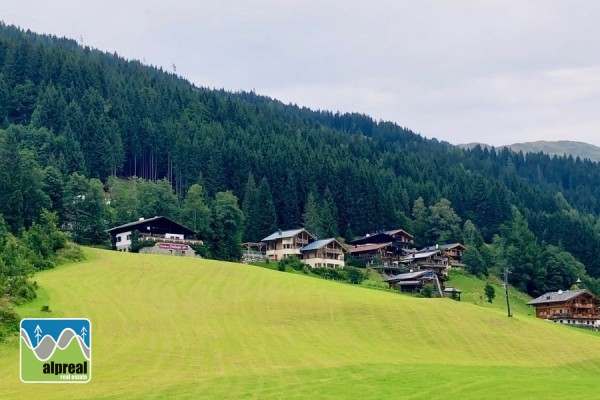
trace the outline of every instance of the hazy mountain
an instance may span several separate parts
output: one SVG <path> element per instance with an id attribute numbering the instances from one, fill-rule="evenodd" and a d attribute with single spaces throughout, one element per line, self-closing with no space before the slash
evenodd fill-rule
<path id="1" fill-rule="evenodd" d="M 537 153 L 541 152 L 551 156 L 558 155 L 556 156 L 571 155 L 574 157 L 578 156 L 583 159 L 588 159 L 596 162 L 600 162 L 600 147 L 588 143 L 575 141 L 559 140 L 561 141 L 540 141 L 520 143 L 511 144 L 506 146 L 498 146 L 497 148 L 507 147 L 517 152 L 521 151 L 524 153 Z M 461 144 L 457 145 L 462 148 L 469 149 L 473 148 L 478 145 L 489 148 L 492 146 L 482 143 L 473 142 L 471 143 Z"/>

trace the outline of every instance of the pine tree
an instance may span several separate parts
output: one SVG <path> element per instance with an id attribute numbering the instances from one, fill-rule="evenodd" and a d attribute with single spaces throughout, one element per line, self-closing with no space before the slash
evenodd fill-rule
<path id="1" fill-rule="evenodd" d="M 337 237 L 339 236 L 338 219 L 338 214 L 336 205 L 333 196 L 328 187 L 324 190 L 324 196 L 320 206 L 320 217 L 322 229 L 322 238 Z"/>
<path id="2" fill-rule="evenodd" d="M 209 237 L 210 222 L 211 218 L 211 213 L 209 208 L 206 204 L 204 191 L 201 185 L 197 184 L 193 184 L 188 190 L 184 202 L 182 209 L 182 221 L 184 225 L 188 226 L 204 238 Z"/>
<path id="3" fill-rule="evenodd" d="M 258 190 L 258 203 L 260 204 L 259 227 L 258 234 L 259 232 L 259 240 L 269 235 L 277 229 L 277 217 L 272 196 L 267 179 L 263 177 L 260 182 Z"/>
<path id="4" fill-rule="evenodd" d="M 242 207 L 245 217 L 245 222 L 243 238 L 244 242 L 257 242 L 266 236 L 261 236 L 260 217 L 261 207 L 258 188 L 256 186 L 254 178 L 252 174 L 249 174 L 245 189 Z"/>
<path id="5" fill-rule="evenodd" d="M 303 214 L 304 228 L 310 233 L 314 236 L 320 239 L 324 238 L 323 227 L 322 229 L 321 213 L 316 199 L 312 191 L 308 195 Z"/>

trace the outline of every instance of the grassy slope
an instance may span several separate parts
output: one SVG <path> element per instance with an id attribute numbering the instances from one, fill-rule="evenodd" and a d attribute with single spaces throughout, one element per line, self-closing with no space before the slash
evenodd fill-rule
<path id="1" fill-rule="evenodd" d="M 421 299 L 249 266 L 164 256 L 127 254 L 89 249 L 92 261 L 38 274 L 35 278 L 41 286 L 40 300 L 21 310 L 23 316 L 35 316 L 42 304 L 50 304 L 54 317 L 90 317 L 93 331 L 93 381 L 83 385 L 36 385 L 20 383 L 18 340 L 0 347 L 0 392 L 3 398 L 72 398 L 95 397 L 120 398 L 404 398 L 446 399 L 450 396 L 465 399 L 543 398 L 548 397 L 591 398 L 597 394 L 597 377 L 600 372 L 600 336 L 516 313 L 515 318 L 506 318 L 499 300 L 488 308 L 447 299 Z M 453 283 L 460 288 L 460 276 Z"/>

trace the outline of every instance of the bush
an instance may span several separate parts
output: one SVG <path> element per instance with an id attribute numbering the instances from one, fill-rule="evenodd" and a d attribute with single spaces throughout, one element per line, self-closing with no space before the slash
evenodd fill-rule
<path id="1" fill-rule="evenodd" d="M 489 282 L 485 284 L 484 290 L 485 296 L 488 302 L 491 303 L 492 303 L 495 297 L 495 289 Z"/>
<path id="2" fill-rule="evenodd" d="M 366 268 L 366 260 L 354 258 L 352 255 L 348 254 L 345 255 L 345 260 L 346 266 L 351 266 L 359 268 Z"/>
<path id="3" fill-rule="evenodd" d="M 45 312 L 50 313 L 51 311 L 50 306 L 48 305 L 43 305 L 40 310 L 41 312 Z"/>
<path id="4" fill-rule="evenodd" d="M 151 240 L 132 240 L 130 249 L 132 253 L 139 253 L 141 248 L 142 249 L 145 247 L 154 247 L 157 243 Z"/>
<path id="5" fill-rule="evenodd" d="M 210 250 L 208 246 L 204 244 L 191 244 L 189 245 L 200 257 L 205 258 L 211 258 L 211 255 Z"/>
<path id="6" fill-rule="evenodd" d="M 6 295 L 16 304 L 22 304 L 26 302 L 34 299 L 37 297 L 36 290 L 37 283 L 33 283 L 26 278 L 22 276 L 12 277 L 8 279 L 5 291 Z"/>
<path id="7" fill-rule="evenodd" d="M 13 310 L 12 306 L 9 301 L 5 298 L 0 298 L 0 341 L 7 337 L 7 336 L 15 334 L 19 332 L 20 318 L 18 314 Z"/>
<path id="8" fill-rule="evenodd" d="M 281 272 L 286 270 L 288 266 L 292 268 L 293 270 L 298 271 L 303 271 L 306 266 L 306 265 L 301 262 L 296 256 L 290 256 L 292 257 L 288 257 L 284 258 L 278 262 L 278 268 Z"/>
<path id="9" fill-rule="evenodd" d="M 340 269 L 319 267 L 320 268 L 314 268 L 313 267 L 312 272 L 326 279 L 337 280 L 346 280 L 346 277 L 344 271 Z"/>
<path id="10" fill-rule="evenodd" d="M 422 297 L 430 298 L 433 296 L 434 290 L 434 286 L 431 284 L 425 284 L 422 289 L 421 294 L 424 296 Z"/>
<path id="11" fill-rule="evenodd" d="M 359 284 L 364 280 L 366 279 L 364 274 L 359 270 L 355 268 L 349 267 L 348 267 L 346 271 L 346 279 L 349 283 L 354 284 Z"/>
<path id="12" fill-rule="evenodd" d="M 74 243 L 69 242 L 65 247 L 57 251 L 58 263 L 64 262 L 77 261 L 81 261 L 85 259 L 85 256 L 80 246 Z"/>
<path id="13" fill-rule="evenodd" d="M 283 259 L 278 262 L 277 269 L 280 271 L 285 272 L 286 270 L 286 264 Z"/>

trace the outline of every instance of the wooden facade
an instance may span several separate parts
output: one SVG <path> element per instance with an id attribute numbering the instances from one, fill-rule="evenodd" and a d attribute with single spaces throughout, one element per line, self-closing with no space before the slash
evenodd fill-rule
<path id="1" fill-rule="evenodd" d="M 600 327 L 600 299 L 585 289 L 572 291 L 568 290 L 547 293 L 529 302 L 528 304 L 534 306 L 536 310 L 536 317 L 546 319 L 565 324 L 591 327 L 596 328 Z"/>
<path id="2" fill-rule="evenodd" d="M 313 242 L 304 247 L 300 250 L 302 255 L 302 262 L 314 268 L 328 267 L 329 268 L 344 268 L 345 264 L 344 255 L 347 251 L 338 241 L 333 238 L 329 238 Z"/>
<path id="3" fill-rule="evenodd" d="M 353 245 L 347 249 L 348 251 L 354 258 L 367 261 L 369 263 L 390 262 L 396 260 L 398 257 L 394 248 L 390 242 L 384 243 L 365 244 L 357 245 Z"/>
<path id="4" fill-rule="evenodd" d="M 140 240 L 157 242 L 157 253 L 161 247 L 159 244 L 176 244 L 185 245 L 178 248 L 174 245 L 169 248 L 166 246 L 161 246 L 165 249 L 169 249 L 164 254 L 172 254 L 174 250 L 187 251 L 191 254 L 194 253 L 188 245 L 193 244 L 203 244 L 203 241 L 198 239 L 197 233 L 189 228 L 163 216 L 159 216 L 151 218 L 141 218 L 137 221 L 112 228 L 106 231 L 111 235 L 112 247 L 118 251 L 130 251 L 134 231 L 138 231 Z"/>
<path id="5" fill-rule="evenodd" d="M 401 263 L 405 265 L 408 268 L 414 270 L 434 270 L 442 280 L 447 275 L 447 271 L 449 267 L 448 259 L 440 250 L 433 250 L 435 251 L 421 252 L 417 252 L 409 255 L 402 258 Z"/>
<path id="6" fill-rule="evenodd" d="M 453 243 L 449 244 L 445 244 L 441 245 L 429 246 L 418 251 L 422 252 L 426 252 L 438 250 L 442 252 L 445 257 L 447 257 L 449 264 L 456 266 L 462 266 L 462 258 L 466 249 L 465 246 L 460 243 Z"/>
<path id="7" fill-rule="evenodd" d="M 413 246 L 414 241 L 412 235 L 402 229 L 396 229 L 387 231 L 370 234 L 360 237 L 348 242 L 350 246 L 349 251 L 353 257 L 367 261 L 371 264 L 383 263 L 388 262 L 388 264 L 400 260 L 406 253 L 409 248 Z"/>
<path id="8" fill-rule="evenodd" d="M 444 288 L 442 283 L 438 278 L 436 272 L 432 270 L 423 270 L 412 272 L 399 274 L 385 279 L 388 284 L 390 289 L 395 289 L 404 292 L 411 292 L 413 293 L 420 292 L 425 284 L 430 284 L 434 286 L 434 289 L 439 297 L 442 297 Z"/>
<path id="9" fill-rule="evenodd" d="M 310 243 L 314 242 L 314 237 L 309 232 L 304 229 L 297 229 L 295 230 L 278 231 L 261 240 L 266 244 L 266 256 L 270 262 L 271 261 L 275 262 L 287 257 L 295 255 L 301 258 L 301 253 L 300 249 L 304 247 Z"/>

